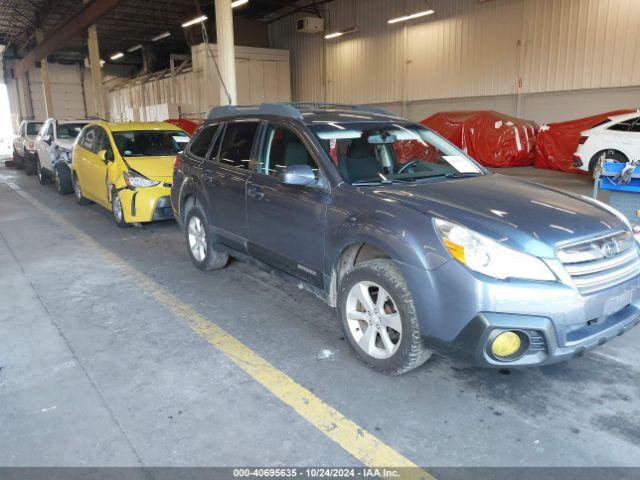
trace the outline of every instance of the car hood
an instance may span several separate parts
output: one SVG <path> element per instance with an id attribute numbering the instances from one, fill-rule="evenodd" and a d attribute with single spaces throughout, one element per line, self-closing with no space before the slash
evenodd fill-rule
<path id="1" fill-rule="evenodd" d="M 61 147 L 68 150 L 71 150 L 73 146 L 75 140 L 69 139 L 57 139 L 57 144 Z"/>
<path id="2" fill-rule="evenodd" d="M 124 157 L 124 160 L 128 166 L 132 169 L 148 178 L 168 183 L 172 183 L 173 173 L 173 164 L 176 157 L 170 156 L 154 156 L 150 157 Z"/>
<path id="3" fill-rule="evenodd" d="M 605 209 L 575 196 L 529 182 L 514 179 L 496 174 L 477 177 L 408 185 L 396 185 L 367 188 L 367 194 L 382 198 L 387 202 L 392 201 L 417 210 L 430 216 L 443 218 L 459 223 L 512 247 L 542 257 L 551 258 L 555 256 L 555 248 L 560 243 L 579 240 L 601 234 L 627 228 L 621 220 Z"/>

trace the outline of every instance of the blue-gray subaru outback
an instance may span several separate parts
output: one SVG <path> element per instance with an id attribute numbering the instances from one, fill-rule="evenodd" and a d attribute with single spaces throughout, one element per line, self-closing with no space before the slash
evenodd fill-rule
<path id="1" fill-rule="evenodd" d="M 189 254 L 196 267 L 207 270 L 223 268 L 231 256 L 243 259 L 300 283 L 335 307 L 347 338 L 357 356 L 374 368 L 397 375 L 423 364 L 434 350 L 462 356 L 481 366 L 494 367 L 544 365 L 568 359 L 629 330 L 640 321 L 640 261 L 630 224 L 621 214 L 600 202 L 491 173 L 443 138 L 420 125 L 382 112 L 361 107 L 273 104 L 256 107 L 214 107 L 176 163 L 171 198 L 174 214 L 185 231 Z"/>

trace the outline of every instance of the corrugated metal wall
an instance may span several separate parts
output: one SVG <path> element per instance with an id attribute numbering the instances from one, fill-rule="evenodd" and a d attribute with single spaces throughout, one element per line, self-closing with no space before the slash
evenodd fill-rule
<path id="1" fill-rule="evenodd" d="M 202 44 L 192 47 L 192 68 L 175 76 L 175 98 L 172 98 L 170 75 L 133 79 L 125 86 L 110 91 L 108 95 L 110 118 L 119 121 L 136 120 L 162 120 L 170 116 L 176 116 L 200 118 L 205 116 L 212 106 L 220 105 L 218 77 L 211 54 L 216 55 L 216 46 L 212 44 L 209 52 Z M 236 51 L 236 59 L 238 102 L 242 104 L 255 104 L 265 102 L 291 102 L 289 55 L 288 51 L 237 46 Z"/>
<path id="2" fill-rule="evenodd" d="M 629 86 L 640 85 L 640 0 L 524 0 L 525 18 L 523 37 L 526 41 L 526 60 L 524 64 L 525 92 L 540 92 Z"/>
<path id="3" fill-rule="evenodd" d="M 385 103 L 438 99 L 615 87 L 640 85 L 640 0 L 436 0 L 430 0 L 436 14 L 404 23 L 389 25 L 386 21 L 392 17 L 425 9 L 425 3 L 418 0 L 338 0 L 327 5 L 326 19 L 330 24 L 329 31 L 358 26 L 357 33 L 326 41 L 321 34 L 303 34 L 295 32 L 295 20 L 304 14 L 295 15 L 271 24 L 269 32 L 272 47 L 291 50 L 292 88 L 295 100 L 325 99 L 330 102 Z"/>

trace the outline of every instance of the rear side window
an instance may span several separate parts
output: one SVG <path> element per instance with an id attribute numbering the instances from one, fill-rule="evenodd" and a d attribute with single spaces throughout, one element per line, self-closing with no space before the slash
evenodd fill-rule
<path id="1" fill-rule="evenodd" d="M 616 124 L 612 125 L 609 129 L 610 130 L 618 131 L 622 131 L 626 132 L 631 130 L 632 125 L 639 119 L 637 118 L 632 118 Z"/>
<path id="2" fill-rule="evenodd" d="M 258 126 L 258 122 L 240 122 L 238 123 L 231 123 L 227 125 L 222 142 L 218 161 L 223 164 L 229 165 L 248 170 L 250 161 L 252 149 Z"/>
<path id="3" fill-rule="evenodd" d="M 190 154 L 201 159 L 205 158 L 210 145 L 220 125 L 211 125 L 205 127 L 200 130 L 190 144 L 188 149 Z"/>

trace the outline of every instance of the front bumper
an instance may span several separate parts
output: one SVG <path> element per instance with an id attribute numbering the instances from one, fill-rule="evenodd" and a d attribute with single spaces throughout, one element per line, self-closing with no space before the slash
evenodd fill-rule
<path id="1" fill-rule="evenodd" d="M 605 290 L 586 295 L 580 294 L 576 288 L 564 283 L 512 281 L 499 281 L 476 275 L 457 262 L 451 261 L 434 270 L 425 272 L 421 279 L 417 269 L 404 270 L 414 293 L 420 284 L 423 292 L 426 284 L 432 291 L 427 295 L 414 295 L 419 321 L 427 346 L 483 367 L 511 367 L 554 364 L 577 356 L 622 334 L 640 323 L 640 276 Z M 493 358 L 489 345 L 498 332 L 513 329 L 527 336 L 530 348 L 519 357 L 506 361 Z"/>
<path id="2" fill-rule="evenodd" d="M 169 219 L 173 219 L 173 215 L 169 199 L 170 191 L 170 186 L 161 185 L 160 186 L 134 189 L 124 189 L 120 191 L 120 198 L 123 208 L 125 223 L 144 223 Z"/>

